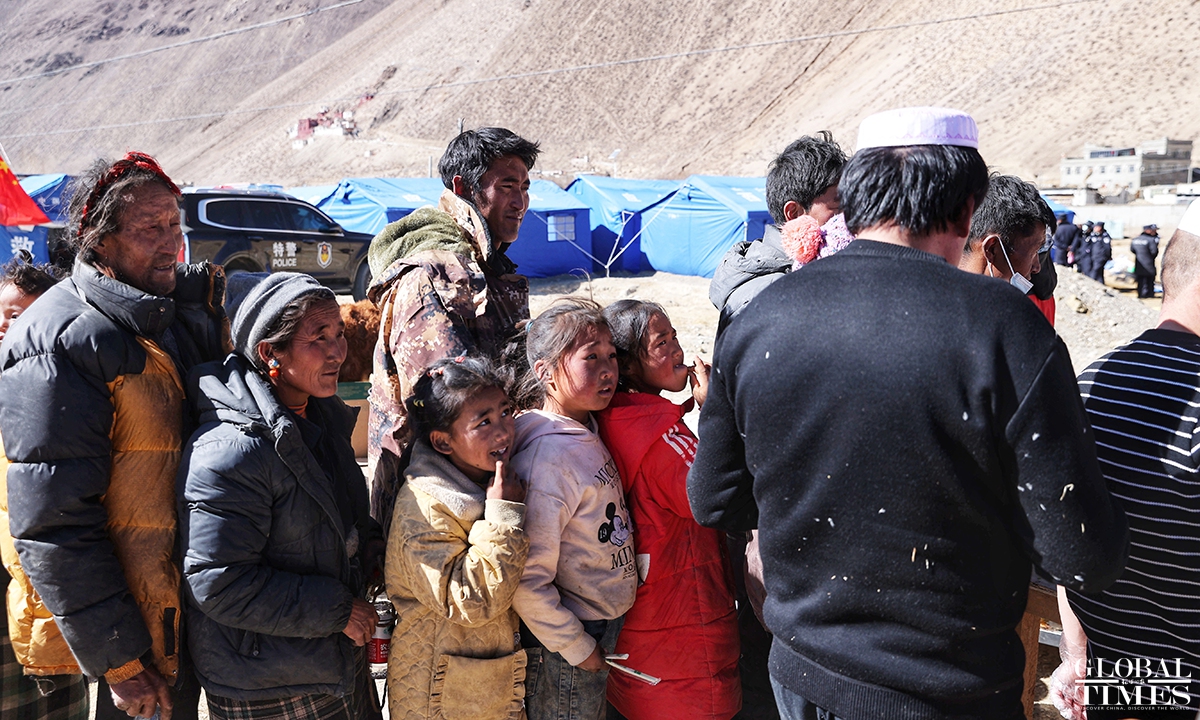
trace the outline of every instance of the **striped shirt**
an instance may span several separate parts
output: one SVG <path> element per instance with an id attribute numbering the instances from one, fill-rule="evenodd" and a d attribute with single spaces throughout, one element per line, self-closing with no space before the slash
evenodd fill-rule
<path id="1" fill-rule="evenodd" d="M 1091 365 L 1079 376 L 1079 386 L 1094 433 L 1099 461 L 1110 490 L 1127 512 L 1132 547 L 1126 570 L 1117 582 L 1099 596 L 1068 592 L 1071 604 L 1087 633 L 1092 655 L 1107 658 L 1182 658 L 1183 674 L 1196 678 L 1189 688 L 1193 707 L 1200 703 L 1200 443 L 1200 337 L 1187 333 L 1152 329 Z"/>

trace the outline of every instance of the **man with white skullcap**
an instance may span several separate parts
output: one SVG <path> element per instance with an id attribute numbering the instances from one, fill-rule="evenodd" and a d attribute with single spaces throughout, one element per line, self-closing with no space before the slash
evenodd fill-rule
<path id="1" fill-rule="evenodd" d="M 979 151 L 976 124 L 967 113 L 939 108 L 907 108 L 869 116 L 860 125 L 858 151 L 844 168 L 839 195 L 849 229 L 858 239 L 837 254 L 807 265 L 770 285 L 717 340 L 709 395 L 699 421 L 699 451 L 689 477 L 689 498 L 700 523 L 736 532 L 759 528 L 766 589 L 765 620 L 774 637 L 769 671 L 783 718 L 1021 718 L 1023 651 L 1015 629 L 1023 614 L 1032 569 L 1073 588 L 1096 592 L 1111 583 L 1122 569 L 1127 545 L 1126 521 L 1104 487 L 1066 347 L 1023 294 L 1011 285 L 957 270 L 973 211 L 987 193 L 988 171 Z"/>
<path id="2" fill-rule="evenodd" d="M 1193 201 L 1165 249 L 1162 269 L 1163 299 L 1158 326 L 1092 364 L 1080 375 L 1079 385 L 1096 440 L 1101 469 L 1112 495 L 1119 497 L 1128 514 L 1132 543 L 1126 571 L 1106 592 L 1093 596 L 1059 589 L 1064 632 L 1060 651 L 1065 662 L 1054 675 L 1052 692 L 1056 705 L 1079 718 L 1078 709 L 1086 703 L 1089 720 L 1136 717 L 1195 717 L 1200 703 L 1200 596 L 1195 579 L 1200 576 L 1200 495 L 1195 491 L 1200 462 L 1196 439 L 1200 418 L 1200 201 Z M 1123 685 L 1125 694 L 1103 682 L 1118 662 L 1147 669 Z"/>

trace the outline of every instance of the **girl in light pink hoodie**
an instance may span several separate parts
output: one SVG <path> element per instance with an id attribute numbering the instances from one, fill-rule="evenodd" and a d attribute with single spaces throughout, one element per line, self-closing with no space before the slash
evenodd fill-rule
<path id="1" fill-rule="evenodd" d="M 523 622 L 522 642 L 529 656 L 526 684 L 526 708 L 529 720 L 600 720 L 605 717 L 606 650 L 614 647 L 624 613 L 633 605 L 638 579 L 629 516 L 615 463 L 598 436 L 593 413 L 606 408 L 618 384 L 616 350 L 599 304 L 579 299 L 564 299 L 537 317 L 527 326 L 526 353 L 530 368 L 528 386 L 541 396 L 540 407 L 517 417 L 513 466 L 518 475 L 527 479 L 526 530 L 530 540 L 529 556 L 513 604 Z"/>

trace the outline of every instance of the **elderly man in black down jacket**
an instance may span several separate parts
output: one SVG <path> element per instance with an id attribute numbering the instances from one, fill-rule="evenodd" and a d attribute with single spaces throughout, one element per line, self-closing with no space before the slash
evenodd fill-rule
<path id="1" fill-rule="evenodd" d="M 183 380 L 193 366 L 225 355 L 229 331 L 221 306 L 225 277 L 219 266 L 176 264 L 182 241 L 177 187 L 152 157 L 132 151 L 116 162 L 98 160 L 83 176 L 70 202 L 77 255 L 72 277 L 49 290 L 11 325 L 0 353 L 0 428 L 10 466 L 7 471 L 11 533 L 30 587 L 21 604 L 31 616 L 42 615 L 30 647 L 74 663 L 58 671 L 103 679 L 95 707 L 98 720 L 160 714 L 162 720 L 196 718 L 199 693 L 180 638 L 180 578 L 176 548 L 175 475 L 186 424 Z"/>
<path id="2" fill-rule="evenodd" d="M 699 424 L 699 448 L 687 489 L 699 522 L 730 531 L 759 527 L 766 590 L 765 619 L 774 636 L 769 670 L 782 716 L 790 720 L 821 713 L 842 718 L 1021 718 L 1023 651 L 1015 629 L 1023 614 L 1032 567 L 1059 583 L 1084 591 L 1103 589 L 1121 573 L 1127 549 L 1126 519 L 1106 491 L 1066 348 L 1024 295 L 1009 285 L 956 269 L 974 209 L 988 188 L 973 119 L 955 111 L 917 107 L 871 116 L 860 127 L 859 150 L 844 170 L 839 191 L 849 228 L 858 239 L 845 249 L 772 283 L 716 343 L 711 387 Z M 845 278 L 855 278 L 855 292 L 845 293 Z"/>

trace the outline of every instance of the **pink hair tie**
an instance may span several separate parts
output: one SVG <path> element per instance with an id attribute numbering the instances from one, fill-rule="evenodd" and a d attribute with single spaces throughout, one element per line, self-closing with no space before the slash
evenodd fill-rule
<path id="1" fill-rule="evenodd" d="M 793 267 L 798 268 L 818 258 L 825 241 L 825 235 L 817 221 L 809 215 L 803 215 L 786 223 L 781 230 L 781 243 L 785 251 L 793 261 Z"/>

